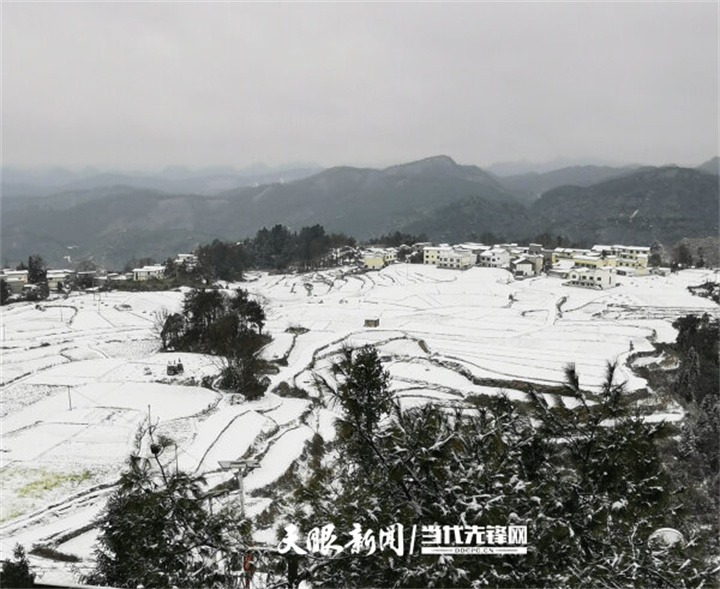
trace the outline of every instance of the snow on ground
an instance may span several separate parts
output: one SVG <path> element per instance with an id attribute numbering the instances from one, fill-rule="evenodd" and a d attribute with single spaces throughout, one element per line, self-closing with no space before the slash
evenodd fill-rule
<path id="1" fill-rule="evenodd" d="M 286 398 L 270 393 L 252 404 L 197 386 L 203 377 L 219 371 L 218 360 L 204 355 L 160 353 L 156 329 L 159 310 L 178 311 L 184 291 L 140 293 L 79 294 L 35 304 L 18 304 L 3 308 L 1 336 L 2 438 L 0 449 L 0 558 L 7 556 L 16 541 L 29 547 L 41 541 L 88 559 L 96 532 L 83 528 L 99 513 L 129 453 L 149 454 L 148 411 L 157 435 L 170 435 L 177 445 L 161 455 L 166 464 L 205 475 L 210 486 L 231 479 L 234 473 L 221 470 L 217 462 L 253 456 L 261 465 L 245 478 L 248 513 L 259 513 L 270 504 L 261 490 L 276 482 L 299 456 L 315 432 L 333 440 L 337 406 L 312 404 L 323 396 L 316 383 L 318 376 L 332 384 L 330 365 L 342 345 L 376 344 L 390 374 L 392 387 L 405 408 L 433 401 L 452 405 L 469 395 L 498 395 L 498 387 L 480 384 L 484 378 L 510 385 L 504 391 L 511 399 L 526 400 L 526 394 L 509 384 L 515 381 L 548 384 L 561 383 L 566 362 L 576 363 L 583 388 L 595 389 L 603 380 L 606 362 L 616 360 L 631 391 L 647 385 L 624 365 L 630 354 L 653 351 L 652 342 L 674 341 L 673 319 L 688 313 L 718 313 L 716 304 L 687 292 L 687 287 L 715 279 L 712 271 L 690 270 L 664 277 L 620 278 L 621 286 L 605 291 L 566 287 L 559 279 L 540 277 L 516 282 L 506 271 L 475 268 L 462 272 L 419 265 L 392 265 L 379 272 L 354 274 L 347 268 L 297 275 L 252 274 L 241 285 L 262 301 L 268 314 L 265 329 L 275 339 L 263 352 L 268 359 L 288 359 L 271 378 L 270 390 L 283 382 L 303 388 L 311 399 Z M 69 570 L 58 564 L 32 557 L 50 577 L 59 579 Z M 166 376 L 166 365 L 181 359 L 186 371 L 182 376 Z M 680 420 L 680 411 L 647 418 Z M 379 327 L 365 327 L 366 319 L 379 319 Z M 635 359 L 635 367 L 662 360 Z M 564 397 L 562 402 L 571 407 L 578 401 Z"/>
<path id="2" fill-rule="evenodd" d="M 305 442 L 311 439 L 314 433 L 311 428 L 303 425 L 287 431 L 272 445 L 267 453 L 262 459 L 259 467 L 247 476 L 245 480 L 245 487 L 247 491 L 261 488 L 274 482 L 287 471 L 295 459 L 299 458 L 303 451 Z"/>

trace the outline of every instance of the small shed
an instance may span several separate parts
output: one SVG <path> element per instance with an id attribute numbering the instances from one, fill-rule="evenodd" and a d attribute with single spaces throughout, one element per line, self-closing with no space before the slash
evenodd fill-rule
<path id="1" fill-rule="evenodd" d="M 369 319 L 365 319 L 364 326 L 367 327 L 379 327 L 380 323 L 380 319 L 378 318 L 373 318 Z"/>

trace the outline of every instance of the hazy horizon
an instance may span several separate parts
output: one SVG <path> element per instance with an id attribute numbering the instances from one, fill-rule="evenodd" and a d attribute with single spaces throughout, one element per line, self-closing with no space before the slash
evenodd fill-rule
<path id="1" fill-rule="evenodd" d="M 504 162 L 546 163 L 561 158 L 632 164 L 695 166 L 718 154 L 718 3 L 567 3 L 266 4 L 248 3 L 8 3 L 2 9 L 3 126 L 2 161 L 5 168 L 59 168 L 151 172 L 171 166 L 245 168 L 262 162 L 271 169 L 292 162 L 311 162 L 322 168 L 338 166 L 383 167 L 443 154 L 460 163 L 487 167 Z"/>

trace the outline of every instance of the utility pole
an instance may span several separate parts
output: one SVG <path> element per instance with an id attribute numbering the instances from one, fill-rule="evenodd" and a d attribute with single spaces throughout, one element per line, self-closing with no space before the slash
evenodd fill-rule
<path id="1" fill-rule="evenodd" d="M 234 475 L 238 485 L 240 500 L 241 515 L 244 517 L 245 513 L 244 498 L 244 477 L 260 465 L 259 461 L 254 459 L 245 459 L 247 460 L 225 461 L 219 461 L 220 467 L 224 470 L 234 470 Z"/>

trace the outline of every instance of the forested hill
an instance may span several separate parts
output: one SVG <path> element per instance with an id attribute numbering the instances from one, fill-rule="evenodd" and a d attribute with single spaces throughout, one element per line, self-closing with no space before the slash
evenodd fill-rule
<path id="1" fill-rule="evenodd" d="M 503 187 L 497 178 L 477 167 L 460 165 L 443 155 L 380 170 L 348 167 L 332 168 L 296 181 L 235 189 L 212 196 L 192 194 L 168 194 L 153 190 L 128 187 L 105 187 L 30 198 L 19 197 L 3 201 L 2 230 L 3 264 L 15 264 L 38 252 L 54 267 L 68 265 L 62 258 L 69 255 L 73 262 L 89 257 L 109 267 L 119 267 L 132 258 L 164 258 L 216 239 L 239 240 L 254 235 L 260 228 L 282 224 L 296 230 L 321 223 L 328 232 L 343 232 L 360 240 L 397 231 L 427 234 L 432 240 L 459 241 L 490 233 L 508 240 L 523 241 L 546 231 L 575 241 L 649 244 L 656 240 L 668 245 L 684 237 L 705 237 L 718 234 L 718 176 L 687 168 L 648 168 L 587 187 L 567 186 L 548 191 L 529 205 L 529 198 Z"/>
<path id="2" fill-rule="evenodd" d="M 588 187 L 562 187 L 545 193 L 529 208 L 529 216 L 535 226 L 569 238 L 599 243 L 633 243 L 650 244 L 655 240 L 668 245 L 684 237 L 704 237 L 718 234 L 719 203 L 718 198 L 718 177 L 692 169 L 673 167 L 644 169 L 634 174 L 610 180 Z"/>
<path id="3" fill-rule="evenodd" d="M 636 172 L 640 168 L 630 166 L 620 167 L 585 165 L 587 166 L 573 166 L 542 173 L 531 172 L 498 178 L 500 183 L 508 189 L 521 194 L 530 202 L 537 198 L 547 191 L 563 186 L 589 186 L 607 180 Z"/>

